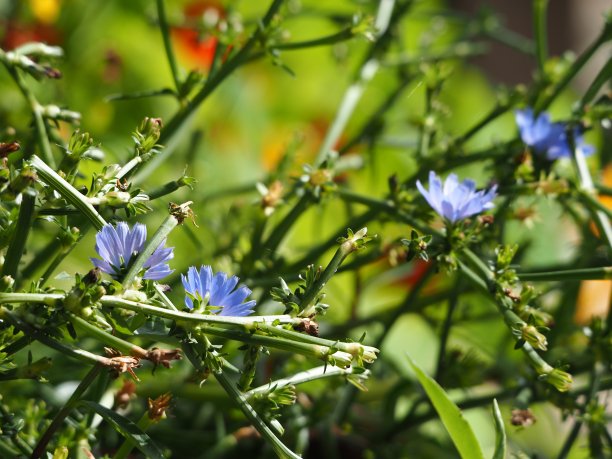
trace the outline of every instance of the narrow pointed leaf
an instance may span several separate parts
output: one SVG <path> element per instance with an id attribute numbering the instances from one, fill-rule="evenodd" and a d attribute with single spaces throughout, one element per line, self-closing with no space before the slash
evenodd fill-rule
<path id="1" fill-rule="evenodd" d="M 459 453 L 462 459 L 483 459 L 484 457 L 480 446 L 471 427 L 457 406 L 438 383 L 430 377 L 408 356 L 409 362 L 419 381 L 433 405 Z"/>
<path id="2" fill-rule="evenodd" d="M 112 425 L 115 430 L 128 440 L 132 441 L 135 447 L 143 453 L 148 459 L 166 459 L 161 450 L 142 429 L 131 421 L 115 412 L 95 402 L 87 400 L 82 400 L 79 404 L 94 411 L 98 414 L 106 421 Z"/>
<path id="3" fill-rule="evenodd" d="M 496 434 L 495 449 L 493 456 L 493 459 L 505 459 L 506 455 L 506 447 L 507 441 L 505 429 L 504 424 L 498 404 L 496 398 L 493 401 L 493 414 L 495 425 Z"/>

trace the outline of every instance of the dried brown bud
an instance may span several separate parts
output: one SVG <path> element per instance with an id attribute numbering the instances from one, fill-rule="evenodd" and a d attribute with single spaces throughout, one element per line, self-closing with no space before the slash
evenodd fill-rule
<path id="1" fill-rule="evenodd" d="M 126 379 L 123 384 L 123 385 L 115 395 L 114 406 L 118 408 L 126 408 L 129 404 L 130 400 L 135 397 L 136 391 L 136 385 L 132 380 Z"/>
<path id="2" fill-rule="evenodd" d="M 135 381 L 140 381 L 132 369 L 140 367 L 140 359 L 136 357 L 123 355 L 111 348 L 105 347 L 105 351 L 109 358 L 103 363 L 110 368 L 111 372 L 117 375 L 123 373 L 128 372 Z"/>
<path id="3" fill-rule="evenodd" d="M 512 409 L 511 416 L 510 420 L 511 424 L 515 426 L 528 427 L 532 425 L 536 422 L 536 419 L 532 412 L 528 409 Z"/>
<path id="4" fill-rule="evenodd" d="M 304 332 L 312 336 L 319 336 L 319 327 L 317 323 L 313 320 L 309 318 L 303 318 L 297 325 L 293 326 L 296 331 Z"/>
<path id="5" fill-rule="evenodd" d="M 0 157 L 5 157 L 9 154 L 17 151 L 20 149 L 20 145 L 18 142 L 14 141 L 13 142 L 9 142 L 5 143 L 4 142 L 0 142 Z"/>
<path id="6" fill-rule="evenodd" d="M 166 368 L 170 368 L 170 362 L 173 360 L 180 360 L 182 357 L 181 350 L 177 348 L 177 349 L 170 350 L 155 348 L 153 348 L 147 352 L 145 359 L 150 361 L 156 366 L 161 365 Z"/>
<path id="7" fill-rule="evenodd" d="M 148 414 L 149 418 L 156 422 L 160 421 L 163 417 L 166 411 L 169 406 L 172 396 L 170 393 L 166 393 L 153 400 L 150 397 L 148 400 Z"/>

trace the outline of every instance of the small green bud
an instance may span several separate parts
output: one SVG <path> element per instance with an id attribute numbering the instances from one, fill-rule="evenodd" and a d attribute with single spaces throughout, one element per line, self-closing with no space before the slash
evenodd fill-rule
<path id="1" fill-rule="evenodd" d="M 521 334 L 521 339 L 531 344 L 534 348 L 539 349 L 543 351 L 547 351 L 547 340 L 545 336 L 541 333 L 538 330 L 534 325 L 530 325 L 526 323 L 522 325 Z"/>
<path id="2" fill-rule="evenodd" d="M 110 191 L 104 195 L 101 201 L 107 205 L 111 207 L 123 207 L 130 202 L 131 196 L 129 192 L 117 191 Z"/>
<path id="3" fill-rule="evenodd" d="M 12 276 L 8 275 L 7 275 L 0 277 L 0 291 L 1 291 L 5 292 L 11 290 L 15 282 Z"/>
<path id="4" fill-rule="evenodd" d="M 540 376 L 541 379 L 554 386 L 557 390 L 561 392 L 565 392 L 569 390 L 573 384 L 573 380 L 572 375 L 558 368 L 555 368 L 548 373 Z"/>

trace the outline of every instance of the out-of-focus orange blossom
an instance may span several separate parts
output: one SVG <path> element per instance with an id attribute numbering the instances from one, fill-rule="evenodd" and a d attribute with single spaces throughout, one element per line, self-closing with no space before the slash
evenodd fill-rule
<path id="1" fill-rule="evenodd" d="M 195 67 L 205 71 L 209 69 L 212 63 L 218 43 L 217 37 L 211 34 L 202 35 L 196 25 L 205 14 L 222 16 L 226 13 L 220 3 L 210 0 L 194 1 L 186 5 L 183 11 L 185 18 L 185 25 L 181 26 L 172 27 L 171 34 L 173 41 L 176 45 L 178 58 L 191 68 Z"/>
<path id="2" fill-rule="evenodd" d="M 577 324 L 582 325 L 588 324 L 593 317 L 605 317 L 608 313 L 612 299 L 612 280 L 587 280 L 581 282 L 575 311 L 574 320 Z M 602 183 L 608 187 L 612 186 L 612 165 L 608 165 L 604 170 L 602 176 Z M 612 210 L 612 197 L 609 196 L 599 195 L 599 201 L 608 208 Z M 591 222 L 591 229 L 599 236 L 599 231 L 595 225 Z"/>

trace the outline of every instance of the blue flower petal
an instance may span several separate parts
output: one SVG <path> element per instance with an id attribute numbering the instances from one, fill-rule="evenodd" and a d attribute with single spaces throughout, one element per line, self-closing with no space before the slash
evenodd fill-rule
<path id="1" fill-rule="evenodd" d="M 213 313 L 225 316 L 245 316 L 253 312 L 255 301 L 245 301 L 252 291 L 244 286 L 238 286 L 239 279 L 235 276 L 229 276 L 225 273 L 221 272 L 214 274 L 210 266 L 201 266 L 199 271 L 194 267 L 190 267 L 186 275 L 181 275 L 181 280 L 185 289 L 186 293 L 203 298 L 208 297 L 208 304 L 217 308 L 212 311 Z M 193 309 L 193 302 L 187 294 L 185 300 L 185 304 L 189 309 Z"/>
<path id="2" fill-rule="evenodd" d="M 131 230 L 126 222 L 120 222 L 115 226 L 107 224 L 97 233 L 95 249 L 101 259 L 91 259 L 95 266 L 116 279 L 120 279 L 130 262 L 144 248 L 147 232 L 144 224 L 136 224 Z M 143 278 L 154 280 L 162 279 L 172 272 L 167 263 L 173 256 L 173 249 L 164 247 L 165 240 L 143 264 L 145 271 Z"/>
<path id="3" fill-rule="evenodd" d="M 496 195 L 496 186 L 485 192 L 484 190 L 476 191 L 476 185 L 474 181 L 467 179 L 459 183 L 457 176 L 454 174 L 450 174 L 443 185 L 438 176 L 432 171 L 430 171 L 430 187 L 428 192 L 418 180 L 416 184 L 418 189 L 433 209 L 442 217 L 452 223 L 489 209 L 493 207 L 492 201 Z M 435 195 L 435 199 L 431 197 Z"/>

